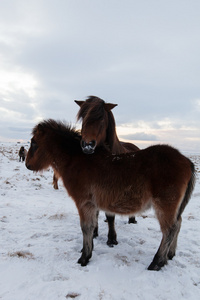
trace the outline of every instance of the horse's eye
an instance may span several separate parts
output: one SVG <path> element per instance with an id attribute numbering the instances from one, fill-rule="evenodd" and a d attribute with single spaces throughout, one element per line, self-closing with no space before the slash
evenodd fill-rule
<path id="1" fill-rule="evenodd" d="M 35 152 L 37 150 L 38 146 L 36 142 L 34 141 L 36 140 L 32 140 L 31 143 L 31 147 L 33 152 Z"/>

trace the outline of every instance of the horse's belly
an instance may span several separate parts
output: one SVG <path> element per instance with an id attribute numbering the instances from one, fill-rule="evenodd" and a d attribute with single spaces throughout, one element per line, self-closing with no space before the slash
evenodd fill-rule
<path id="1" fill-rule="evenodd" d="M 138 213 L 145 210 L 151 205 L 151 198 L 152 196 L 148 188 L 143 185 L 138 186 L 130 185 L 120 187 L 111 189 L 111 187 L 104 189 L 100 188 L 95 190 L 95 199 L 96 203 L 100 210 L 108 211 L 114 214 L 130 215 L 131 214 Z"/>
<path id="2" fill-rule="evenodd" d="M 139 213 L 146 210 L 151 207 L 151 200 L 149 197 L 148 199 L 138 198 L 132 197 L 134 198 L 125 198 L 119 199 L 116 201 L 107 201 L 107 205 L 101 205 L 101 207 L 100 208 L 106 211 L 108 211 L 114 214 L 128 215 L 132 214 Z"/>

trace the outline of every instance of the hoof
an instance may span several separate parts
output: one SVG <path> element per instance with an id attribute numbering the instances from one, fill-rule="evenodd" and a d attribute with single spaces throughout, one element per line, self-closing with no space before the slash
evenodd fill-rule
<path id="1" fill-rule="evenodd" d="M 157 263 L 153 262 L 149 265 L 148 270 L 154 271 L 158 271 L 167 263 L 162 262 L 160 263 Z"/>
<path id="2" fill-rule="evenodd" d="M 148 270 L 154 271 L 158 271 L 162 268 L 158 266 L 159 265 L 150 264 L 148 268 Z"/>
<path id="3" fill-rule="evenodd" d="M 78 261 L 79 264 L 81 264 L 81 266 L 86 266 L 88 264 L 89 260 L 90 259 L 83 259 L 82 256 L 81 256 Z"/>
<path id="4" fill-rule="evenodd" d="M 175 253 L 168 253 L 168 259 L 171 260 L 172 260 L 175 255 Z"/>
<path id="5" fill-rule="evenodd" d="M 135 218 L 136 217 L 133 217 L 129 218 L 129 219 L 128 223 L 131 224 L 137 224 L 137 222 Z"/>
<path id="6" fill-rule="evenodd" d="M 108 239 L 107 244 L 109 247 L 115 247 L 113 246 L 118 244 L 117 240 L 113 239 L 115 240 L 112 240 Z"/>

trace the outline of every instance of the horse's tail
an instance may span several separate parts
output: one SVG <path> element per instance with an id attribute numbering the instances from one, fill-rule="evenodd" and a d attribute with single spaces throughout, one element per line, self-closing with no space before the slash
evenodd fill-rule
<path id="1" fill-rule="evenodd" d="M 196 174 L 195 167 L 193 163 L 193 162 L 190 161 L 191 165 L 191 173 L 192 171 L 191 177 L 189 182 L 183 199 L 178 212 L 177 219 L 179 219 L 184 210 L 190 199 L 193 191 L 194 189 L 196 178 Z"/>

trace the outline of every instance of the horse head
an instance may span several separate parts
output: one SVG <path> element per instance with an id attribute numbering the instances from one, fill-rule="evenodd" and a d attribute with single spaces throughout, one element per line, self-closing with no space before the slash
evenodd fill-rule
<path id="1" fill-rule="evenodd" d="M 50 164 L 50 157 L 48 152 L 50 143 L 52 143 L 52 137 L 50 128 L 56 127 L 57 126 L 57 122 L 53 120 L 49 119 L 50 120 L 40 122 L 39 124 L 34 127 L 32 131 L 32 135 L 30 147 L 27 154 L 26 161 L 26 166 L 29 170 L 36 171 L 41 171 L 48 168 Z"/>
<path id="2" fill-rule="evenodd" d="M 32 132 L 33 136 L 31 140 L 30 148 L 29 148 L 26 159 L 26 167 L 30 170 L 35 171 L 39 171 L 42 164 L 42 168 L 45 162 L 42 156 L 43 152 L 41 145 L 41 138 L 43 134 L 43 130 L 41 126 L 39 124 L 37 127 L 36 125 Z"/>
<path id="3" fill-rule="evenodd" d="M 75 100 L 75 102 L 81 107 L 77 115 L 77 120 L 82 119 L 82 126 L 81 133 L 82 137 L 81 142 L 82 151 L 86 154 L 90 154 L 94 153 L 96 147 L 105 143 L 108 135 L 109 125 L 109 120 L 112 114 L 111 110 L 118 104 L 106 103 L 101 99 L 97 97 L 91 96 L 85 101 L 81 101 Z M 115 128 L 115 123 L 114 126 Z"/>

